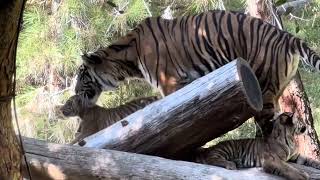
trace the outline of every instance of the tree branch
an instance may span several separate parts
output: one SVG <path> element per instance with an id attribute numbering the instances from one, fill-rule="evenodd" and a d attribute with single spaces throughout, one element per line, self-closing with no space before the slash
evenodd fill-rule
<path id="1" fill-rule="evenodd" d="M 296 0 L 294 1 L 288 2 L 282 5 L 277 7 L 277 12 L 279 15 L 283 15 L 284 14 L 289 10 L 293 8 L 294 9 L 299 9 L 303 7 L 311 2 L 311 0 Z"/>

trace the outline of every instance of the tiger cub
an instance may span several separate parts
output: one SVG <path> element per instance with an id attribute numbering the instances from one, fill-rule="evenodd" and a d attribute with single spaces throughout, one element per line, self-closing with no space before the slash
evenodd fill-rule
<path id="1" fill-rule="evenodd" d="M 271 134 L 264 138 L 232 140 L 221 142 L 214 146 L 209 148 L 204 148 L 198 151 L 194 160 L 195 162 L 212 165 L 223 167 L 229 169 L 256 167 L 263 167 L 263 170 L 270 173 L 282 176 L 288 179 L 302 180 L 310 178 L 306 173 L 291 166 L 287 161 L 290 161 L 320 169 L 320 162 L 303 157 L 297 152 L 296 145 L 294 139 L 294 135 L 303 134 L 307 127 L 299 121 L 293 118 L 293 114 L 287 112 L 281 114 L 275 119 L 273 121 L 273 125 Z"/>
<path id="2" fill-rule="evenodd" d="M 81 120 L 78 131 L 76 134 L 76 138 L 69 144 L 73 144 L 78 142 L 84 138 L 101 130 L 113 124 L 131 114 L 140 109 L 141 109 L 155 101 L 159 98 L 155 96 L 135 99 L 123 105 L 113 108 L 105 108 L 92 103 L 86 104 L 82 98 L 78 94 L 70 97 L 67 101 L 60 109 L 63 115 L 67 117 L 79 116 Z"/>

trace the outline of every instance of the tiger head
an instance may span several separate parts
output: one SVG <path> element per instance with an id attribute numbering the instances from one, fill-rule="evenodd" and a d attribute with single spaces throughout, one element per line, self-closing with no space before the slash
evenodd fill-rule
<path id="1" fill-rule="evenodd" d="M 293 137 L 294 135 L 298 135 L 304 133 L 306 130 L 306 125 L 301 121 L 294 117 L 294 113 L 289 112 L 285 112 L 281 114 L 273 121 L 273 126 L 272 135 L 275 137 L 280 137 L 284 136 L 289 137 Z"/>
<path id="2" fill-rule="evenodd" d="M 83 113 L 83 109 L 91 106 L 91 104 L 87 104 L 86 101 L 83 101 L 82 97 L 78 95 L 74 95 L 70 97 L 63 106 L 60 107 L 60 110 L 62 114 L 66 117 L 80 116 L 79 115 L 82 111 Z"/>
<path id="3" fill-rule="evenodd" d="M 89 67 L 85 65 L 81 65 L 78 70 L 77 79 L 77 81 L 75 87 L 75 93 L 81 97 L 84 101 L 87 100 L 91 102 L 91 103 L 95 103 L 100 95 L 102 91 L 102 86 L 98 81 Z"/>
<path id="4" fill-rule="evenodd" d="M 120 59 L 111 58 L 108 52 L 101 50 L 95 52 L 82 55 L 83 64 L 79 68 L 77 81 L 75 89 L 76 93 L 85 97 L 91 101 L 89 102 L 95 103 L 102 91 L 115 90 L 119 86 L 119 82 L 124 81 L 128 77 L 142 77 L 141 73 L 133 62 Z"/>

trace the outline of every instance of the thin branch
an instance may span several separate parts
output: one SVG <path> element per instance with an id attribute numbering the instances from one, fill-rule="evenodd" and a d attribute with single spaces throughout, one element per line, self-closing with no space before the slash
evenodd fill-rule
<path id="1" fill-rule="evenodd" d="M 222 0 L 219 0 L 218 3 L 218 8 L 221 10 L 225 10 L 226 9 Z"/>
<path id="2" fill-rule="evenodd" d="M 292 19 L 296 19 L 308 22 L 312 20 L 308 19 L 306 19 L 296 16 L 291 13 L 289 13 L 290 19 L 291 20 Z"/>
<path id="3" fill-rule="evenodd" d="M 173 19 L 173 14 L 171 9 L 171 5 L 168 5 L 170 6 L 166 6 L 168 7 L 166 8 L 161 16 L 163 19 Z"/>
<path id="4" fill-rule="evenodd" d="M 280 15 L 276 12 L 276 8 L 273 4 L 272 0 L 268 0 L 268 2 L 266 3 L 270 12 L 271 12 L 272 16 L 272 21 L 275 21 L 272 23 L 280 29 L 283 30 L 283 23 L 282 23 Z"/>
<path id="5" fill-rule="evenodd" d="M 119 15 L 124 14 L 119 12 L 121 12 L 128 6 L 129 2 L 127 2 L 123 7 L 118 9 L 114 8 L 112 9 L 116 12 L 114 17 L 108 27 L 105 33 L 106 34 L 108 34 L 111 29 L 112 26 L 115 20 Z"/>
<path id="6" fill-rule="evenodd" d="M 310 3 L 312 1 L 310 0 L 298 0 L 294 1 L 288 2 L 278 7 L 277 8 L 277 13 L 280 15 L 284 14 L 284 12 L 285 14 L 287 10 L 291 8 L 298 9 Z"/>
<path id="7" fill-rule="evenodd" d="M 151 12 L 150 12 L 149 8 L 146 3 L 145 0 L 142 0 L 147 11 L 150 17 L 152 16 Z"/>
<path id="8" fill-rule="evenodd" d="M 73 89 L 71 86 L 69 87 L 68 87 L 64 89 L 54 93 L 50 94 L 50 98 L 51 97 L 61 94 L 65 92 Z"/>

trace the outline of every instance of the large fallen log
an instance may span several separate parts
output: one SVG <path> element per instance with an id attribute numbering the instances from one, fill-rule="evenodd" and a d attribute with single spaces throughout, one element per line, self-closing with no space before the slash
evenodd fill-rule
<path id="1" fill-rule="evenodd" d="M 239 126 L 256 113 L 262 109 L 262 100 L 260 88 L 257 79 L 248 64 L 243 60 L 238 59 L 194 81 L 190 84 L 181 89 L 158 101 L 149 105 L 143 109 L 136 112 L 115 124 L 93 135 L 86 138 L 78 144 L 88 147 L 104 148 L 137 153 L 154 155 L 163 157 L 176 158 L 180 159 L 184 156 L 188 155 L 190 150 L 194 149 L 219 136 Z"/>
<path id="2" fill-rule="evenodd" d="M 124 179 L 174 179 L 192 179 L 199 180 L 204 179 L 247 180 L 279 180 L 284 178 L 264 173 L 261 168 L 256 168 L 237 170 L 228 170 L 223 168 L 182 161 L 176 161 L 152 156 L 109 150 L 85 148 L 77 146 L 64 145 L 49 143 L 29 138 L 23 138 L 28 163 L 30 166 L 33 180 L 79 180 Z M 297 168 L 303 170 L 309 174 L 312 179 L 320 179 L 320 171 L 312 168 L 295 164 L 291 164 Z M 29 178 L 24 165 L 23 172 L 24 177 Z"/>
<path id="3" fill-rule="evenodd" d="M 189 162 L 168 160 L 163 158 L 145 155 L 110 150 L 86 148 L 74 146 L 48 143 L 41 141 L 28 138 L 24 138 L 24 143 L 26 154 L 30 167 L 33 180 L 90 180 L 113 179 L 153 179 L 166 180 L 175 179 L 195 180 L 208 179 L 252 180 L 256 179 L 265 180 L 273 179 L 277 180 L 282 178 L 264 173 L 261 169 L 234 170 L 233 171 L 218 167 L 199 164 Z M 27 178 L 26 168 L 23 168 L 23 175 Z"/>

